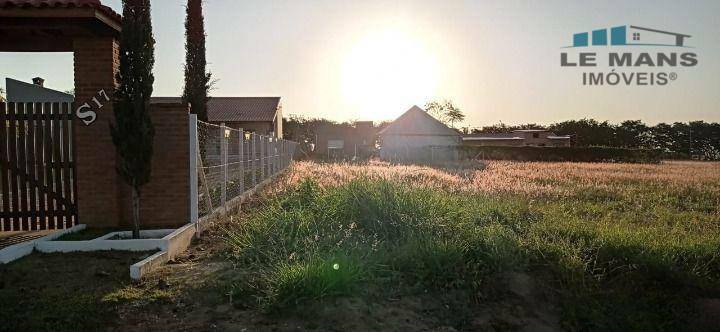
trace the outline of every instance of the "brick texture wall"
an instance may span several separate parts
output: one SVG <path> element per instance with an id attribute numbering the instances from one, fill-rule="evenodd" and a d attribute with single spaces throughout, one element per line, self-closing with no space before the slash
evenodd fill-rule
<path id="1" fill-rule="evenodd" d="M 145 228 L 175 228 L 189 223 L 189 137 L 188 132 L 189 106 L 182 104 L 151 104 L 151 115 L 155 130 L 154 146 L 151 181 L 141 188 L 141 225 Z M 122 196 L 121 226 L 128 226 L 132 224 L 132 206 L 131 191 L 129 186 L 122 184 L 121 189 Z"/>
<path id="2" fill-rule="evenodd" d="M 106 101 L 98 92 L 103 89 L 110 98 L 116 84 L 115 75 L 119 67 L 119 45 L 117 40 L 111 37 L 76 38 L 73 43 L 74 59 L 76 105 L 90 104 L 97 115 L 96 121 L 88 127 L 75 118 L 75 144 L 76 154 L 78 218 L 80 223 L 86 224 L 90 227 L 111 227 L 132 225 L 131 191 L 117 174 L 115 168 L 117 156 L 110 134 L 109 123 L 114 119 L 112 102 Z M 141 216 L 143 227 L 176 227 L 186 224 L 189 220 L 188 106 L 180 104 L 153 104 L 150 110 L 156 133 L 154 144 L 152 180 L 141 189 Z M 99 109 L 91 99 L 95 97 L 103 104 Z"/>
<path id="3" fill-rule="evenodd" d="M 79 119 L 75 118 L 75 148 L 77 179 L 77 196 L 79 221 L 92 227 L 116 226 L 120 220 L 118 201 L 118 178 L 115 171 L 115 151 L 109 131 L 109 122 L 114 118 L 112 103 L 103 101 L 103 108 L 93 107 L 97 114 L 97 120 L 90 126 L 84 125 Z M 118 41 L 111 37 L 76 38 L 73 43 L 74 55 L 75 99 L 77 106 L 86 103 L 93 105 L 92 98 L 97 97 L 99 91 L 104 90 L 109 96 L 116 85 L 115 76 L 119 66 Z"/>

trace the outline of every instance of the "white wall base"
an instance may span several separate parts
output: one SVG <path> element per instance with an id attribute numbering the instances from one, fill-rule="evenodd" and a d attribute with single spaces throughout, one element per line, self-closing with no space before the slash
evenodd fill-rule
<path id="1" fill-rule="evenodd" d="M 58 231 L 37 239 L 13 245 L 0 250 L 0 264 L 6 264 L 30 254 L 36 247 L 37 243 L 51 241 L 60 237 L 66 234 L 77 232 L 85 229 L 87 225 L 81 224 L 67 229 Z"/>
<path id="2" fill-rule="evenodd" d="M 141 230 L 141 236 L 150 237 L 161 237 L 163 238 L 146 239 L 108 240 L 113 236 L 118 235 L 131 236 L 131 231 L 119 232 L 112 232 L 92 240 L 80 241 L 41 241 L 36 243 L 35 248 L 40 252 L 48 253 L 63 252 L 78 252 L 101 251 L 111 250 L 130 251 L 141 251 L 166 250 L 168 246 L 169 240 L 165 238 L 175 230 L 171 229 L 165 229 L 163 230 Z"/>

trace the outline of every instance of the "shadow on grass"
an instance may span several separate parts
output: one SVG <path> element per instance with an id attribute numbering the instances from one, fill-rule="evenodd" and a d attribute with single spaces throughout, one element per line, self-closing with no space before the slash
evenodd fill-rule
<path id="1" fill-rule="evenodd" d="M 115 307 L 119 304 L 123 297 L 116 294 L 121 294 L 132 284 L 129 274 L 129 266 L 152 254 L 152 252 L 132 252 L 106 251 L 104 252 L 53 254 L 44 254 L 36 253 L 12 263 L 0 267 L 0 331 L 71 330 L 93 330 L 103 326 L 112 325 L 117 318 Z"/>

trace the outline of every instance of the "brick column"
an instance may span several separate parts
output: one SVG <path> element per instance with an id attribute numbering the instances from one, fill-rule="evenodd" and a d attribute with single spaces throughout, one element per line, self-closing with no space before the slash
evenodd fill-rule
<path id="1" fill-rule="evenodd" d="M 90 37 L 77 39 L 73 41 L 74 58 L 75 100 L 77 106 L 88 102 L 97 114 L 97 120 L 88 126 L 75 118 L 75 154 L 76 158 L 78 217 L 79 222 L 92 227 L 106 227 L 119 225 L 123 216 L 119 208 L 119 180 L 115 169 L 116 155 L 109 128 L 109 122 L 113 117 L 113 104 L 98 96 L 98 92 L 103 89 L 110 97 L 115 86 L 115 75 L 119 66 L 119 45 L 117 40 L 111 37 Z M 93 100 L 96 96 L 103 106 L 98 109 Z"/>

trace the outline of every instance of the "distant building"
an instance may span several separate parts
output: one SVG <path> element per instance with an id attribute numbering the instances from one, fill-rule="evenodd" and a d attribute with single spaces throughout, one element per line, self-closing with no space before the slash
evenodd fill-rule
<path id="1" fill-rule="evenodd" d="M 370 157 L 375 151 L 375 147 L 377 130 L 372 121 L 356 121 L 353 126 L 335 125 L 327 125 L 316 129 L 316 140 L 314 152 L 319 156 L 331 159 L 362 159 Z"/>
<path id="2" fill-rule="evenodd" d="M 425 111 L 417 106 L 413 107 L 391 123 L 379 133 L 381 144 L 380 157 L 385 160 L 396 161 L 434 161 L 457 160 L 459 154 L 458 147 L 462 144 L 461 135 L 430 115 Z"/>
<path id="3" fill-rule="evenodd" d="M 466 135 L 462 137 L 463 144 L 467 146 L 513 146 L 558 147 L 567 147 L 571 146 L 571 136 L 560 136 L 548 130 L 540 129 L 530 129 L 528 130 L 515 130 L 509 133 L 501 133 L 479 134 Z"/>
<path id="4" fill-rule="evenodd" d="M 245 131 L 253 132 L 259 134 L 282 138 L 282 106 L 280 102 L 281 97 L 211 97 L 208 101 L 207 105 L 208 121 L 215 124 L 225 123 L 226 126 L 237 129 L 241 128 Z M 152 103 L 159 103 L 168 102 L 172 103 L 181 101 L 179 97 L 152 97 Z"/>
<path id="5" fill-rule="evenodd" d="M 21 102 L 25 103 L 30 102 L 65 102 L 69 103 L 74 101 L 74 95 L 44 87 L 44 79 L 37 77 L 33 79 L 33 83 L 28 83 L 10 78 L 6 78 L 6 100 L 9 102 Z"/>

